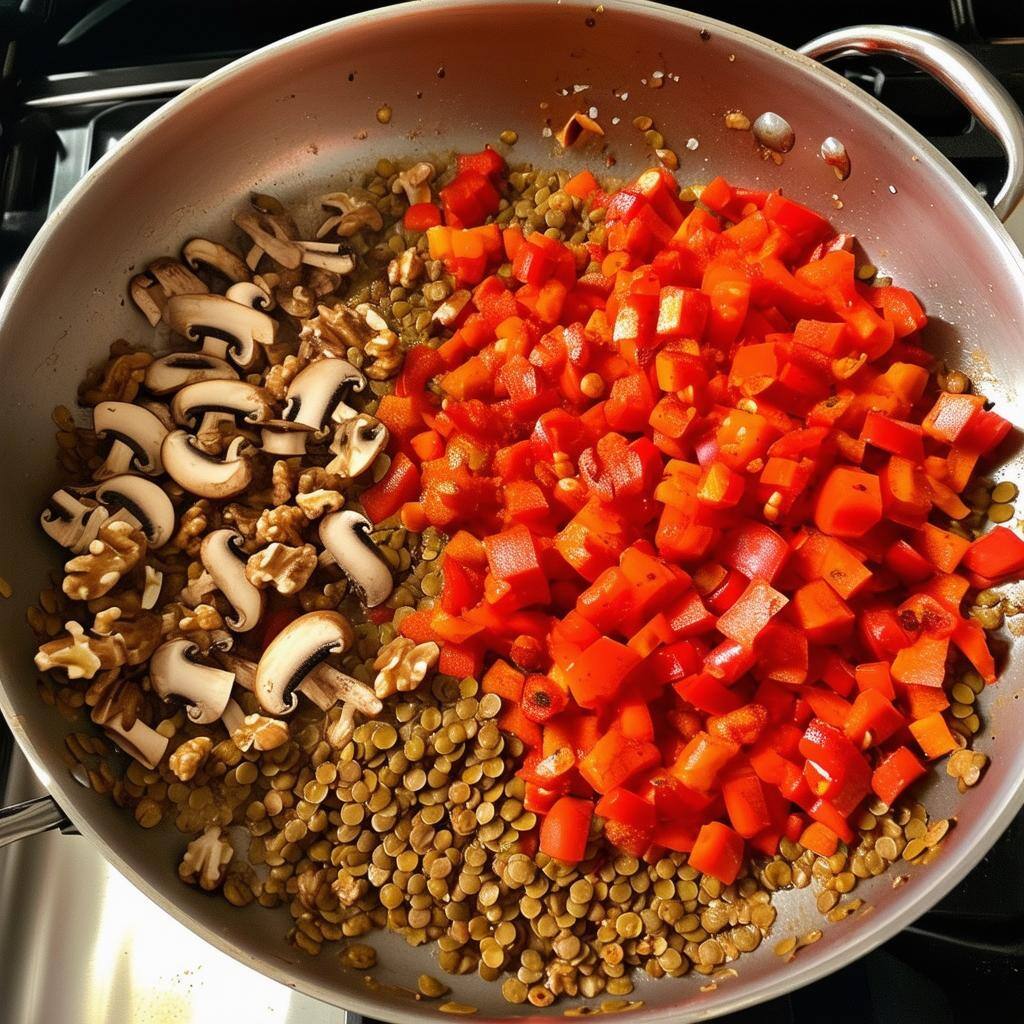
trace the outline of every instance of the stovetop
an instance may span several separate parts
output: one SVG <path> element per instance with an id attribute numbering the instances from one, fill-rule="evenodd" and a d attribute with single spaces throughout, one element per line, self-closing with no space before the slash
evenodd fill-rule
<path id="1" fill-rule="evenodd" d="M 0 0 L 0 285 L 50 212 L 91 165 L 116 145 L 125 133 L 174 94 L 245 52 L 293 32 L 367 6 L 317 0 L 288 5 L 231 0 Z M 0 1024 L 208 1024 L 231 1016 L 256 1024 L 343 1024 L 346 1015 L 264 978 L 205 944 L 147 900 L 105 863 L 83 839 L 50 834 L 0 852 Z M 1013 1006 L 1024 996 L 1024 814 L 972 874 L 934 910 L 875 952 L 815 985 L 729 1018 L 732 1024 L 803 1024 L 827 1019 L 835 1024 L 948 1024 L 975 1019 L 993 992 Z M 693 1 L 679 6 L 726 19 L 792 46 L 853 21 L 906 24 L 937 31 L 962 43 L 994 72 L 1024 107 L 1024 3 L 1017 0 L 863 0 L 853 9 L 827 4 Z M 898 60 L 856 58 L 832 64 L 931 138 L 984 196 L 996 194 L 1006 163 L 996 142 L 942 87 Z M 39 795 L 40 787 L 0 720 L 0 804 Z M 1024 247 L 1023 208 L 1007 226 Z"/>

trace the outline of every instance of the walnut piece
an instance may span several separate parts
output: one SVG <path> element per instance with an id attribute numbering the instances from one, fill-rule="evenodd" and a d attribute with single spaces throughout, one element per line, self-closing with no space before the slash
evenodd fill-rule
<path id="1" fill-rule="evenodd" d="M 221 517 L 224 524 L 233 526 L 243 537 L 246 541 L 250 541 L 255 537 L 257 524 L 261 514 L 259 510 L 236 503 L 231 503 L 223 508 Z M 196 553 L 190 551 L 190 555 Z"/>
<path id="2" fill-rule="evenodd" d="M 284 505 L 264 510 L 257 519 L 255 538 L 258 543 L 267 544 L 275 542 L 296 546 L 303 544 L 301 532 L 308 522 L 302 510 L 295 506 Z"/>
<path id="3" fill-rule="evenodd" d="M 182 634 L 189 634 L 199 631 L 205 631 L 218 630 L 224 628 L 224 621 L 220 612 L 211 604 L 201 603 L 185 614 L 178 622 L 178 627 Z"/>
<path id="4" fill-rule="evenodd" d="M 202 535 L 208 527 L 211 510 L 211 505 L 208 499 L 200 499 L 184 511 L 180 517 L 178 529 L 169 546 L 194 556 L 198 554 Z"/>
<path id="5" fill-rule="evenodd" d="M 119 607 L 114 606 L 97 613 L 94 620 L 92 633 L 102 637 L 120 637 L 127 654 L 127 664 L 133 666 L 145 663 L 159 645 L 161 638 L 161 619 L 157 614 L 149 612 L 139 612 L 133 615 L 124 615 Z"/>
<path id="6" fill-rule="evenodd" d="M 328 513 L 341 509 L 345 502 L 344 496 L 336 490 L 330 490 L 322 488 L 297 495 L 295 499 L 297 505 L 309 520 L 315 520 Z"/>
<path id="7" fill-rule="evenodd" d="M 414 248 L 410 247 L 401 254 L 390 261 L 387 268 L 388 282 L 393 286 L 397 285 L 407 289 L 415 285 L 424 272 L 425 266 L 423 261 Z"/>
<path id="8" fill-rule="evenodd" d="M 264 752 L 278 748 L 290 738 L 287 724 L 283 721 L 258 714 L 250 714 L 245 717 L 242 724 L 232 732 L 232 740 L 238 748 L 244 752 L 253 748 L 259 751 Z"/>
<path id="9" fill-rule="evenodd" d="M 284 459 L 279 459 L 274 464 L 272 472 L 272 499 L 276 505 L 284 505 L 292 499 L 298 473 L 297 467 Z"/>
<path id="10" fill-rule="evenodd" d="M 65 564 L 66 576 L 63 583 L 63 592 L 74 600 L 90 600 L 102 596 L 112 590 L 124 575 L 135 567 L 145 554 L 146 543 L 144 535 L 130 523 L 119 520 L 109 520 L 100 527 L 96 538 L 90 544 L 86 553 L 73 558 Z"/>
<path id="11" fill-rule="evenodd" d="M 179 878 L 190 884 L 197 884 L 206 891 L 212 891 L 218 888 L 223 881 L 226 874 L 226 869 L 233 856 L 233 848 L 222 836 L 219 826 L 211 826 L 204 831 L 203 835 L 192 841 L 188 845 L 178 870 Z"/>
<path id="12" fill-rule="evenodd" d="M 183 782 L 193 779 L 208 757 L 213 746 L 213 740 L 207 736 L 198 736 L 187 740 L 178 746 L 169 759 L 169 765 L 172 772 Z"/>
<path id="13" fill-rule="evenodd" d="M 60 668 L 65 670 L 69 679 L 92 679 L 99 670 L 115 669 L 124 664 L 127 658 L 124 642 L 119 635 L 101 638 L 86 636 L 82 625 L 75 621 L 69 621 L 65 625 L 68 635 L 42 644 L 34 660 L 38 671 L 47 671 Z"/>
<path id="14" fill-rule="evenodd" d="M 409 638 L 399 636 L 381 648 L 373 666 L 378 672 L 373 686 L 377 698 L 384 699 L 397 692 L 408 692 L 417 689 L 429 670 L 436 666 L 440 651 L 438 645 L 432 641 L 416 644 Z"/>
<path id="15" fill-rule="evenodd" d="M 433 313 L 432 320 L 445 327 L 452 325 L 472 298 L 471 294 L 468 290 L 462 289 L 451 294 Z"/>
<path id="16" fill-rule="evenodd" d="M 335 474 L 330 473 L 322 467 L 316 467 L 307 468 L 300 476 L 298 483 L 298 496 L 321 490 L 328 490 L 339 491 L 346 481 Z"/>
<path id="17" fill-rule="evenodd" d="M 245 576 L 255 586 L 261 588 L 272 586 L 282 595 L 294 594 L 304 587 L 317 566 L 317 551 L 313 545 L 307 544 L 296 547 L 275 542 L 250 557 L 246 565 Z"/>
<path id="18" fill-rule="evenodd" d="M 270 367 L 266 374 L 263 387 L 276 399 L 282 401 L 286 398 L 289 385 L 306 364 L 306 361 L 295 355 L 287 355 L 282 362 Z"/>
<path id="19" fill-rule="evenodd" d="M 368 360 L 372 360 L 366 367 L 364 371 L 368 378 L 380 381 L 388 379 L 397 373 L 403 361 L 403 356 L 399 343 L 398 335 L 390 329 L 386 321 L 371 307 L 363 303 L 357 308 L 374 334 L 364 345 L 364 353 Z"/>
<path id="20" fill-rule="evenodd" d="M 342 906 L 352 906 L 365 895 L 370 885 L 365 878 L 355 878 L 346 868 L 341 868 L 335 880 L 330 887 Z"/>

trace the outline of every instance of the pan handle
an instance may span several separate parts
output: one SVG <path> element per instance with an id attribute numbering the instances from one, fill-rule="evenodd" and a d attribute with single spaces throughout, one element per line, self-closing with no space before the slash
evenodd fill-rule
<path id="1" fill-rule="evenodd" d="M 4 808 L 0 808 L 0 848 L 25 838 L 58 828 L 63 832 L 75 831 L 72 824 L 51 796 L 47 795 Z"/>
<path id="2" fill-rule="evenodd" d="M 914 28 L 879 25 L 862 25 L 834 31 L 821 35 L 799 48 L 800 53 L 822 60 L 854 54 L 890 54 L 899 56 L 932 75 L 951 91 L 997 139 L 1005 151 L 1008 163 L 1007 177 L 993 203 L 993 210 L 1004 223 L 1024 196 L 1024 115 L 1006 90 L 987 69 L 959 45 L 937 34 Z"/>

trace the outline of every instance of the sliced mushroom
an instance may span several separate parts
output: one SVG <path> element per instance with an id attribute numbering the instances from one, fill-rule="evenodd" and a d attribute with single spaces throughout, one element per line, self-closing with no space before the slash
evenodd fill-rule
<path id="1" fill-rule="evenodd" d="M 357 199 L 344 192 L 326 194 L 319 199 L 324 208 L 338 211 L 335 215 L 330 217 L 321 225 L 316 234 L 319 239 L 334 231 L 341 237 L 349 237 L 363 230 L 378 231 L 383 228 L 383 219 L 381 213 L 373 203 L 365 199 Z"/>
<path id="2" fill-rule="evenodd" d="M 149 666 L 149 678 L 153 688 L 164 700 L 173 695 L 180 696 L 187 702 L 186 713 L 190 720 L 197 724 L 208 724 L 221 716 L 227 705 L 234 682 L 234 674 L 218 667 L 203 664 L 197 660 L 200 653 L 199 648 L 189 640 L 179 638 L 165 642 L 152 655 Z"/>
<path id="3" fill-rule="evenodd" d="M 255 353 L 255 344 L 269 345 L 275 342 L 277 322 L 264 312 L 221 295 L 196 295 L 174 296 L 167 300 L 163 316 L 171 329 L 191 340 L 202 343 L 204 353 L 222 359 L 227 355 L 238 365 L 244 367 L 252 363 Z"/>
<path id="4" fill-rule="evenodd" d="M 184 430 L 176 430 L 167 435 L 162 446 L 162 458 L 166 472 L 184 489 L 199 496 L 218 499 L 226 498 L 239 493 L 247 487 L 252 477 L 251 459 L 240 452 L 248 443 L 244 437 L 237 437 L 232 439 L 222 459 L 205 452 L 196 446 L 195 439 Z"/>
<path id="5" fill-rule="evenodd" d="M 305 454 L 308 436 L 314 431 L 309 426 L 287 420 L 271 420 L 261 425 L 262 451 L 268 454 L 284 457 L 291 457 Z"/>
<path id="6" fill-rule="evenodd" d="M 262 287 L 260 283 L 246 281 L 237 283 L 228 288 L 224 295 L 230 300 L 255 309 L 266 311 L 273 307 L 273 300 L 269 292 Z"/>
<path id="7" fill-rule="evenodd" d="M 149 563 L 145 567 L 145 581 L 144 588 L 140 603 L 142 609 L 149 610 L 155 607 L 159 599 L 163 584 L 164 573 L 155 569 Z"/>
<path id="8" fill-rule="evenodd" d="M 251 238 L 255 246 L 267 254 L 278 263 L 289 269 L 296 269 L 302 262 L 303 251 L 300 245 L 288 238 L 283 226 L 273 217 L 251 211 L 242 211 L 233 217 L 234 223 Z M 249 259 L 247 264 L 254 269 L 256 265 Z"/>
<path id="9" fill-rule="evenodd" d="M 298 689 L 324 712 L 338 703 L 349 704 L 362 713 L 372 717 L 380 714 L 383 706 L 380 700 L 369 686 L 325 663 L 321 663 L 299 684 Z"/>
<path id="10" fill-rule="evenodd" d="M 96 537 L 99 529 L 109 516 L 108 510 L 102 505 L 87 505 L 69 491 L 61 489 L 54 493 L 40 517 L 41 528 L 58 544 L 76 553 L 84 552 Z"/>
<path id="11" fill-rule="evenodd" d="M 388 444 L 388 430 L 380 421 L 364 412 L 341 423 L 337 428 L 329 450 L 337 456 L 325 468 L 327 472 L 351 479 L 358 477 L 368 469 Z"/>
<path id="12" fill-rule="evenodd" d="M 98 485 L 93 493 L 95 498 L 110 509 L 124 510 L 131 515 L 145 534 L 151 547 L 159 548 L 169 540 L 175 530 L 175 514 L 173 504 L 163 487 L 144 477 L 131 474 L 124 474 L 109 478 Z"/>
<path id="13" fill-rule="evenodd" d="M 216 653 L 217 660 L 224 668 L 234 673 L 236 684 L 246 690 L 253 692 L 255 688 L 257 663 L 225 651 Z"/>
<path id="14" fill-rule="evenodd" d="M 239 549 L 244 537 L 232 529 L 219 529 L 205 535 L 200 548 L 200 558 L 205 570 L 209 573 L 217 587 L 234 608 L 234 617 L 226 620 L 228 627 L 237 632 L 247 632 L 256 626 L 262 617 L 264 606 L 264 594 L 249 581 L 245 574 L 247 556 Z"/>
<path id="15" fill-rule="evenodd" d="M 121 716 L 119 713 L 117 716 L 102 723 L 102 726 L 122 750 L 149 770 L 154 770 L 161 761 L 170 739 L 144 723 L 140 720 L 136 720 L 130 729 L 124 729 Z"/>
<path id="16" fill-rule="evenodd" d="M 350 250 L 344 244 L 316 241 L 302 241 L 297 243 L 302 249 L 301 262 L 305 265 L 322 269 L 344 276 L 352 272 L 355 266 L 355 259 Z"/>
<path id="17" fill-rule="evenodd" d="M 249 271 L 241 257 L 222 244 L 203 238 L 194 238 L 185 244 L 182 251 L 183 258 L 190 267 L 196 270 L 201 263 L 213 268 L 233 282 L 249 281 Z"/>
<path id="18" fill-rule="evenodd" d="M 221 718 L 230 738 L 236 730 L 244 725 L 245 712 L 236 701 L 229 699 Z M 254 670 L 256 665 L 252 662 Z"/>
<path id="19" fill-rule="evenodd" d="M 310 671 L 332 654 L 342 654 L 350 647 L 354 639 L 353 630 L 348 620 L 338 612 L 322 610 L 307 613 L 293 620 L 270 642 L 259 662 L 253 691 L 263 710 L 272 715 L 287 714 L 295 709 L 298 701 L 293 690 L 309 675 Z"/>
<path id="20" fill-rule="evenodd" d="M 152 326 L 159 324 L 167 299 L 175 295 L 206 293 L 209 288 L 180 262 L 170 258 L 162 258 L 152 262 L 144 272 L 134 276 L 129 283 L 129 290 L 134 303 L 146 317 Z"/>
<path id="21" fill-rule="evenodd" d="M 392 185 L 392 191 L 395 195 L 404 191 L 409 205 L 429 203 L 432 198 L 430 184 L 435 172 L 434 166 L 426 162 L 418 162 L 406 170 L 399 173 Z"/>
<path id="22" fill-rule="evenodd" d="M 272 400 L 268 393 L 261 388 L 242 380 L 212 380 L 189 385 L 179 390 L 173 399 L 171 410 L 175 422 L 200 435 L 216 430 L 219 422 L 234 421 L 242 425 L 251 425 L 268 421 L 272 414 Z"/>
<path id="23" fill-rule="evenodd" d="M 302 369 L 291 382 L 287 390 L 285 406 L 282 415 L 283 419 L 306 425 L 317 431 L 322 430 L 330 418 L 348 419 L 356 415 L 356 411 L 348 406 L 344 400 L 350 392 L 362 392 L 366 386 L 366 378 L 355 366 L 343 359 L 333 358 L 321 358 Z M 335 418 L 335 412 L 343 405 L 346 414 Z"/>
<path id="24" fill-rule="evenodd" d="M 144 382 L 146 387 L 156 395 L 168 394 L 188 385 L 205 381 L 220 380 L 238 380 L 238 372 L 224 360 L 201 352 L 192 353 L 176 352 L 155 359 L 147 368 Z"/>
<path id="25" fill-rule="evenodd" d="M 168 432 L 162 422 L 153 413 L 139 405 L 117 401 L 100 403 L 93 410 L 94 431 L 100 438 L 109 437 L 113 442 L 105 460 L 94 472 L 94 479 L 105 479 L 135 470 L 150 475 L 159 475 L 163 469 L 159 450 Z"/>
<path id="26" fill-rule="evenodd" d="M 369 535 L 372 527 L 368 519 L 353 510 L 342 510 L 325 516 L 319 525 L 319 536 L 325 547 L 349 580 L 366 606 L 372 608 L 384 602 L 392 593 L 393 581 L 389 566 L 384 560 Z"/>

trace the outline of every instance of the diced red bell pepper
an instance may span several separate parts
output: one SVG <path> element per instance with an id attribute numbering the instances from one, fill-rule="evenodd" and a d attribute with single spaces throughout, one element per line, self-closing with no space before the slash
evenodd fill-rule
<path id="1" fill-rule="evenodd" d="M 688 859 L 688 864 L 696 870 L 709 875 L 726 885 L 732 884 L 738 875 L 743 858 L 744 844 L 742 836 L 721 822 L 713 821 L 702 826 Z"/>
<path id="2" fill-rule="evenodd" d="M 591 801 L 571 796 L 564 796 L 559 799 L 541 821 L 540 836 L 540 850 L 548 856 L 569 863 L 576 863 L 583 859 L 588 841 L 594 805 Z"/>
<path id="3" fill-rule="evenodd" d="M 654 804 L 646 800 L 627 789 L 620 787 L 604 793 L 594 809 L 596 815 L 619 823 L 637 828 L 649 830 L 654 828 L 656 820 Z"/>
<path id="4" fill-rule="evenodd" d="M 369 519 L 376 525 L 396 513 L 404 503 L 415 500 L 420 494 L 420 472 L 414 463 L 403 453 L 399 452 L 395 456 L 387 472 L 383 478 L 360 495 L 360 502 Z"/>
<path id="5" fill-rule="evenodd" d="M 566 671 L 566 678 L 573 697 L 582 708 L 602 708 L 614 698 L 629 672 L 640 663 L 640 657 L 630 648 L 607 637 L 601 637 L 583 651 L 581 655 Z"/>
<path id="6" fill-rule="evenodd" d="M 1024 571 L 1024 540 L 1004 526 L 996 526 L 989 532 L 972 543 L 963 558 L 965 567 L 970 571 L 981 577 L 996 581 L 1018 576 Z"/>
<path id="7" fill-rule="evenodd" d="M 912 783 L 924 774 L 925 768 L 910 750 L 904 746 L 900 746 L 884 757 L 879 763 L 872 774 L 871 787 L 876 796 L 885 804 L 892 806 L 901 793 Z"/>
<path id="8" fill-rule="evenodd" d="M 640 773 L 660 763 L 660 754 L 657 747 L 649 742 L 628 739 L 613 729 L 601 737 L 593 747 L 579 762 L 579 773 L 595 792 L 602 793 L 623 785 Z"/>

